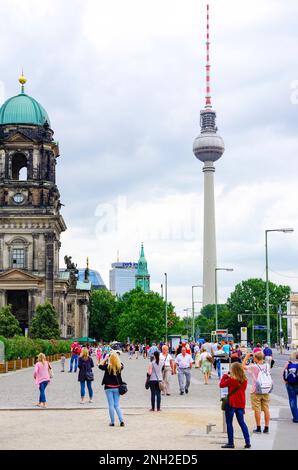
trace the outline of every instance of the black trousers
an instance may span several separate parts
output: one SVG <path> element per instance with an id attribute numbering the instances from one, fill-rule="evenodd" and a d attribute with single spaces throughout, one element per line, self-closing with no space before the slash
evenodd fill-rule
<path id="1" fill-rule="evenodd" d="M 159 382 L 157 381 L 150 381 L 151 399 L 151 407 L 154 411 L 155 407 L 155 399 L 156 397 L 157 406 L 157 410 L 160 410 L 161 398 L 161 392 L 159 386 Z"/>

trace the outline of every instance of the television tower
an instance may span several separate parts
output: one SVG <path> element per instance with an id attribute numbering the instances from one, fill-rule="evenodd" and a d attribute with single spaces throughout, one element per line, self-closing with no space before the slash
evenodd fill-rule
<path id="1" fill-rule="evenodd" d="M 205 108 L 200 111 L 200 119 L 201 133 L 195 140 L 193 146 L 193 151 L 196 157 L 203 163 L 204 183 L 204 225 L 203 248 L 203 306 L 215 303 L 215 270 L 217 266 L 216 249 L 215 212 L 214 189 L 214 177 L 215 169 L 214 162 L 218 160 L 223 154 L 225 149 L 222 137 L 217 133 L 216 120 L 216 112 L 212 108 L 211 97 L 210 74 L 210 47 L 209 24 L 209 5 L 207 5 L 207 38 L 206 47 L 207 51 L 206 70 L 206 87 Z"/>

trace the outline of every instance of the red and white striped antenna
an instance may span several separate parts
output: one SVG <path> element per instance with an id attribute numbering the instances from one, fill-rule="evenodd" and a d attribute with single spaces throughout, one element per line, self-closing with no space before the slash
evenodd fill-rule
<path id="1" fill-rule="evenodd" d="M 205 108 L 212 108 L 211 99 L 210 75 L 210 67 L 211 69 L 210 60 L 210 46 L 209 25 L 209 4 L 207 4 L 207 34 L 206 49 L 207 53 L 206 68 L 206 99 Z"/>

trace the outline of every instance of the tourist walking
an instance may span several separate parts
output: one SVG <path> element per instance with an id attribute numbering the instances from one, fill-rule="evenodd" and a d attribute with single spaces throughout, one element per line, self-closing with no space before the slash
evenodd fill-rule
<path id="1" fill-rule="evenodd" d="M 52 373 L 52 368 L 50 364 L 46 359 L 46 356 L 42 353 L 40 353 L 37 358 L 37 361 L 34 368 L 34 377 L 36 385 L 39 387 L 40 394 L 39 397 L 39 401 L 37 404 L 37 406 L 45 408 L 47 404 L 45 392 L 47 386 L 50 382 L 51 377 Z"/>
<path id="2" fill-rule="evenodd" d="M 252 408 L 254 410 L 256 425 L 256 429 L 252 432 L 257 433 L 261 433 L 261 412 L 264 412 L 265 422 L 265 426 L 263 430 L 264 433 L 269 433 L 270 410 L 269 412 L 270 393 L 273 387 L 272 380 L 270 373 L 270 366 L 264 362 L 264 354 L 259 351 L 253 354 L 254 363 L 247 365 L 247 362 L 250 357 L 250 353 L 246 354 L 242 364 L 243 369 L 247 372 L 252 375 L 252 384 L 250 393 Z"/>
<path id="3" fill-rule="evenodd" d="M 178 379 L 180 391 L 180 395 L 184 395 L 184 391 L 187 395 L 190 386 L 191 376 L 191 370 L 193 362 L 192 359 L 191 355 L 187 354 L 186 353 L 186 348 L 182 346 L 181 352 L 182 353 L 178 354 L 175 360 L 175 372 L 174 370 L 175 374 L 178 367 Z"/>
<path id="4" fill-rule="evenodd" d="M 155 401 L 156 403 L 156 407 L 157 411 L 162 411 L 160 410 L 161 404 L 161 385 L 163 378 L 162 373 L 163 363 L 160 359 L 160 355 L 159 351 L 154 351 L 152 360 L 149 364 L 148 369 L 149 380 L 149 384 L 151 392 L 151 407 L 150 411 L 155 411 Z"/>
<path id="5" fill-rule="evenodd" d="M 253 353 L 260 352 L 262 352 L 262 348 L 260 343 L 257 343 L 255 347 L 253 349 Z"/>
<path id="6" fill-rule="evenodd" d="M 132 359 L 132 357 L 134 353 L 134 345 L 132 344 L 130 344 L 129 349 L 129 359 Z"/>
<path id="7" fill-rule="evenodd" d="M 272 369 L 273 363 L 272 364 L 273 359 L 273 353 L 271 348 L 269 348 L 268 344 L 265 344 L 264 346 L 263 353 L 265 357 L 265 361 Z"/>
<path id="8" fill-rule="evenodd" d="M 284 381 L 286 385 L 289 401 L 290 408 L 292 413 L 294 423 L 298 423 L 298 411 L 297 407 L 298 385 L 298 352 L 293 352 L 288 363 L 286 365 L 284 369 L 283 376 Z"/>
<path id="9" fill-rule="evenodd" d="M 158 350 L 158 346 L 157 348 L 156 343 L 152 343 L 152 346 L 149 348 L 148 353 L 150 360 L 150 361 L 154 360 L 154 352 L 159 352 Z"/>
<path id="10" fill-rule="evenodd" d="M 205 346 L 202 347 L 200 358 L 200 364 L 204 378 L 204 384 L 208 385 L 208 381 L 211 374 L 213 361 L 211 353 L 210 354 L 207 350 L 206 352 Z"/>
<path id="11" fill-rule="evenodd" d="M 234 448 L 234 441 L 233 418 L 235 413 L 239 425 L 242 431 L 245 441 L 245 448 L 251 448 L 249 431 L 244 419 L 246 401 L 245 394 L 247 386 L 247 379 L 240 363 L 236 362 L 231 365 L 231 372 L 227 374 L 224 374 L 219 384 L 220 388 L 228 388 L 228 400 L 225 411 L 225 415 L 227 427 L 228 440 L 228 444 L 223 445 L 222 448 Z"/>
<path id="12" fill-rule="evenodd" d="M 65 372 L 65 368 L 66 356 L 63 354 L 61 354 L 60 362 L 61 366 L 61 372 Z"/>
<path id="13" fill-rule="evenodd" d="M 104 358 L 99 365 L 99 369 L 104 371 L 104 376 L 102 382 L 105 392 L 108 403 L 110 419 L 110 423 L 109 425 L 113 427 L 115 424 L 115 410 L 122 428 L 124 425 L 123 415 L 119 404 L 120 398 L 119 388 L 123 383 L 121 373 L 124 367 L 120 360 L 119 356 L 117 352 L 113 352 Z"/>
<path id="14" fill-rule="evenodd" d="M 196 342 L 196 345 L 194 347 L 194 354 L 195 368 L 199 368 L 200 366 L 200 347 Z"/>
<path id="15" fill-rule="evenodd" d="M 138 343 L 135 345 L 135 351 L 136 359 L 138 359 L 139 355 L 140 347 Z"/>
<path id="16" fill-rule="evenodd" d="M 78 342 L 74 342 L 71 346 L 71 353 L 70 368 L 69 372 L 72 372 L 73 366 L 73 362 L 74 364 L 74 372 L 78 371 L 77 370 L 78 364 L 78 359 L 81 352 L 81 347 Z"/>
<path id="17" fill-rule="evenodd" d="M 213 357 L 214 361 L 214 365 L 215 364 L 219 380 L 221 377 L 221 362 L 222 360 L 226 360 L 227 361 L 229 357 L 224 351 L 222 348 L 222 347 L 219 343 L 216 353 L 215 352 Z"/>
<path id="18" fill-rule="evenodd" d="M 238 344 L 237 346 L 236 344 L 235 348 L 232 349 L 231 354 L 231 361 L 232 363 L 237 362 L 241 363 L 242 361 L 242 353 Z"/>
<path id="19" fill-rule="evenodd" d="M 164 390 L 163 394 L 169 396 L 170 396 L 170 378 L 172 374 L 173 376 L 174 370 L 174 363 L 172 357 L 169 353 L 169 348 L 167 345 L 163 345 L 162 348 L 162 352 L 160 355 L 160 360 L 163 364 L 162 372 L 162 376 L 164 385 Z"/>
<path id="20" fill-rule="evenodd" d="M 78 376 L 78 381 L 80 382 L 81 398 L 81 404 L 84 404 L 85 400 L 85 387 L 87 382 L 87 386 L 89 395 L 89 403 L 92 403 L 93 393 L 92 386 L 92 382 L 94 379 L 94 375 L 92 369 L 94 366 L 93 359 L 90 357 L 88 349 L 86 347 L 82 349 L 78 362 L 79 373 Z"/>

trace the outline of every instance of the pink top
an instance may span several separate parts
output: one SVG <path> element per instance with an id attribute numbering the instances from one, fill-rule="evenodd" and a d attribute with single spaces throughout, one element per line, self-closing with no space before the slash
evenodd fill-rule
<path id="1" fill-rule="evenodd" d="M 46 360 L 44 364 L 44 366 L 42 362 L 37 362 L 35 365 L 34 371 L 35 377 L 35 381 L 36 385 L 38 385 L 43 382 L 48 381 L 50 381 L 49 368 L 49 364 Z"/>
<path id="2" fill-rule="evenodd" d="M 253 349 L 253 353 L 260 352 L 262 352 L 262 349 L 260 347 L 256 347 Z"/>
<path id="3" fill-rule="evenodd" d="M 251 394 L 256 392 L 256 384 L 260 369 L 262 370 L 267 369 L 267 365 L 266 364 L 262 364 L 256 365 L 257 364 L 252 364 L 248 366 L 247 365 L 246 372 L 247 372 L 252 375 L 252 383 L 250 392 Z"/>

